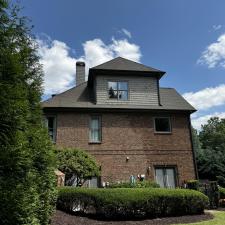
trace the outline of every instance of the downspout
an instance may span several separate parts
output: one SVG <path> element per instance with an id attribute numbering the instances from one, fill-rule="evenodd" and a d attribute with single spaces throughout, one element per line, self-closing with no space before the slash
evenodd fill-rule
<path id="1" fill-rule="evenodd" d="M 163 106 L 161 104 L 160 94 L 159 85 L 159 78 L 157 78 L 157 86 L 158 98 L 158 102 L 159 106 Z"/>
<path id="2" fill-rule="evenodd" d="M 188 121 L 189 127 L 189 131 L 191 144 L 193 159 L 195 174 L 195 178 L 198 180 L 199 179 L 198 174 L 197 166 L 196 157 L 194 149 L 193 140 L 191 126 L 190 114 L 189 113 Z"/>

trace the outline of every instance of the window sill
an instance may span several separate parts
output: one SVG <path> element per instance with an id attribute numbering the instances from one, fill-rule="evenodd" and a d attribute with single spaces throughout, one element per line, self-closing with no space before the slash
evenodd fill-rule
<path id="1" fill-rule="evenodd" d="M 171 135 L 173 133 L 171 132 L 159 132 L 155 131 L 154 134 L 159 135 Z"/>
<path id="2" fill-rule="evenodd" d="M 88 141 L 90 142 L 87 144 L 101 144 L 102 142 L 101 141 L 97 142 Z"/>
<path id="3" fill-rule="evenodd" d="M 129 102 L 129 99 L 125 100 L 117 99 L 109 99 L 108 97 L 107 101 L 110 102 Z"/>

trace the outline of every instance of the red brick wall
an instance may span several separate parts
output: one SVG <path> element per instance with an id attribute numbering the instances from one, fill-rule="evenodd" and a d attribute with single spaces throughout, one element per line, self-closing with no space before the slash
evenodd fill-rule
<path id="1" fill-rule="evenodd" d="M 154 165 L 172 165 L 177 166 L 178 172 L 178 178 L 180 185 L 184 180 L 195 179 L 193 158 L 190 137 L 188 122 L 188 116 L 183 114 L 172 114 L 166 115 L 171 117 L 172 130 L 172 134 L 154 134 L 154 126 L 153 117 L 159 114 L 141 113 L 102 113 L 102 144 L 89 144 L 89 125 L 90 113 L 61 112 L 63 113 L 57 113 L 57 133 L 56 142 L 58 146 L 69 147 L 74 147 L 86 150 L 95 157 L 102 169 L 102 180 L 107 182 L 124 181 L 129 179 L 130 175 L 145 174 L 147 178 L 154 179 Z M 127 162 L 126 157 L 130 157 Z"/>

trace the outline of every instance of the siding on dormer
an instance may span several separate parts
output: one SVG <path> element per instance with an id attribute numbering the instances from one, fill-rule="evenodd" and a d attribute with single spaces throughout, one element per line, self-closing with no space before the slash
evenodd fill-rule
<path id="1" fill-rule="evenodd" d="M 140 77 L 128 76 L 115 76 L 111 75 L 111 76 L 98 75 L 97 77 L 96 75 L 96 103 L 99 104 L 118 104 L 139 105 L 157 105 L 159 104 L 158 99 L 157 82 L 157 78 L 153 77 L 144 77 L 138 76 Z M 113 100 L 108 98 L 108 81 L 127 81 L 128 83 L 128 101 L 123 101 Z"/>

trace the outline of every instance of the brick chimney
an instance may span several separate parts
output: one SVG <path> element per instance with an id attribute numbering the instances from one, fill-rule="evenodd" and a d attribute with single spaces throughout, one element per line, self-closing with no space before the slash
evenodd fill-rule
<path id="1" fill-rule="evenodd" d="M 76 86 L 80 85 L 81 83 L 85 82 L 85 63 L 80 61 L 77 61 L 76 64 Z"/>

